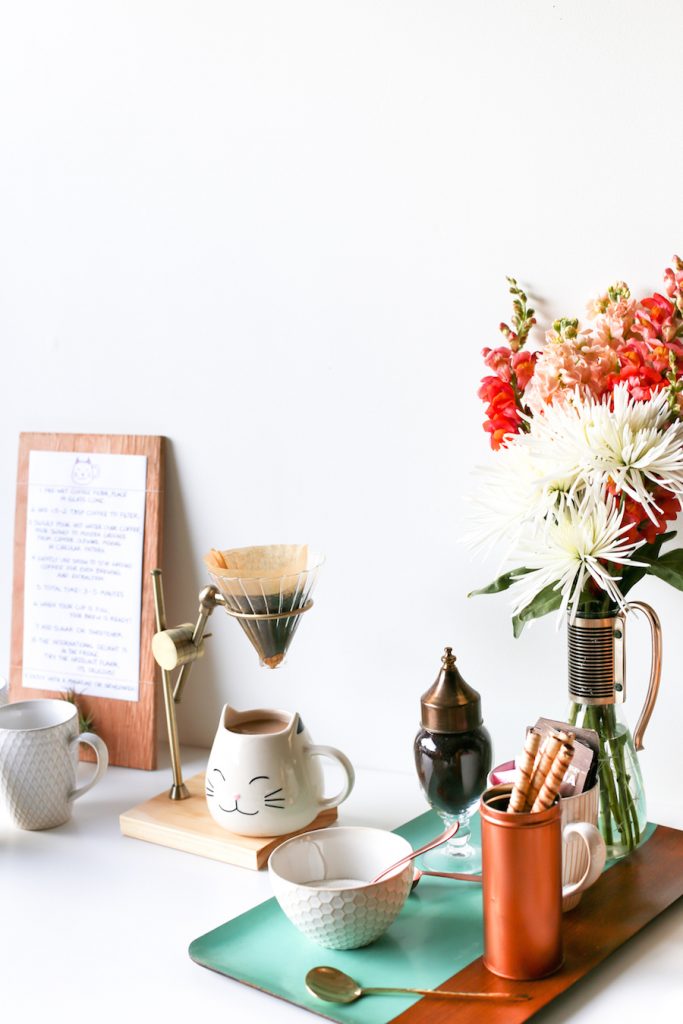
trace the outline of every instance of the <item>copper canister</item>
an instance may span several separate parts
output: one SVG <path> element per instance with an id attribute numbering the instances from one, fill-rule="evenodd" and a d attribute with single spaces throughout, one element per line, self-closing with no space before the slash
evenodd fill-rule
<path id="1" fill-rule="evenodd" d="M 562 934 L 562 876 L 561 817 L 559 802 L 539 813 L 507 813 L 507 806 L 512 787 L 508 784 L 489 788 L 483 795 L 480 806 L 483 874 L 484 961 L 490 971 L 507 979 L 528 980 L 542 978 L 558 970 L 563 961 Z"/>

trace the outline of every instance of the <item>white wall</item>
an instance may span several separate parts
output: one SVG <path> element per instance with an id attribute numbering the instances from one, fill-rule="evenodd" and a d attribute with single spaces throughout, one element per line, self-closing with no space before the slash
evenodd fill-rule
<path id="1" fill-rule="evenodd" d="M 454 644 L 464 674 L 483 694 L 485 714 L 501 759 L 517 750 L 524 724 L 565 708 L 564 640 L 548 619 L 514 642 L 505 597 L 466 600 L 467 591 L 491 578 L 497 566 L 474 563 L 458 542 L 470 468 L 490 459 L 476 393 L 482 345 L 497 343 L 497 323 L 509 313 L 504 274 L 515 274 L 532 288 L 541 320 L 580 312 L 593 292 L 621 277 L 639 291 L 659 285 L 661 270 L 683 245 L 680 124 L 681 6 L 676 2 L 554 0 L 290 2 L 60 2 L 3 3 L 0 30 L 0 313 L 3 360 L 1 419 L 0 651 L 8 663 L 14 481 L 19 430 L 162 433 L 170 438 L 165 561 L 170 619 L 193 617 L 207 547 L 299 540 L 319 543 L 328 555 L 315 610 L 304 620 L 286 666 L 272 674 L 261 669 L 235 623 L 216 616 L 210 654 L 197 670 L 180 717 L 184 739 L 209 744 L 219 706 L 229 697 L 237 706 L 278 705 L 302 710 L 317 741 L 338 744 L 362 765 L 410 768 L 420 694 L 435 677 L 443 644 Z M 667 768 L 667 750 L 676 749 L 683 708 L 681 594 L 646 580 L 635 593 L 658 606 L 666 633 L 664 687 L 642 758 L 647 784 L 678 801 L 678 781 Z M 630 661 L 632 723 L 646 674 L 644 625 Z"/>

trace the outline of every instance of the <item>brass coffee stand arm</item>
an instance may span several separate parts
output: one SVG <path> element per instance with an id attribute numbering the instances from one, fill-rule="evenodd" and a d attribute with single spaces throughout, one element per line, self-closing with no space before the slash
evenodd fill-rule
<path id="1" fill-rule="evenodd" d="M 224 603 L 222 597 L 213 586 L 204 588 L 199 595 L 199 614 L 196 624 L 187 623 L 167 630 L 161 569 L 152 569 L 156 627 L 157 631 L 151 643 L 154 659 L 161 668 L 165 713 L 169 741 L 173 782 L 169 794 L 170 800 L 182 800 L 191 796 L 182 780 L 182 770 L 175 704 L 180 702 L 183 688 L 187 680 L 192 663 L 204 653 L 203 641 L 209 634 L 205 634 L 206 623 L 216 605 Z M 171 679 L 171 672 L 176 668 L 180 669 L 174 688 Z"/>
<path id="2" fill-rule="evenodd" d="M 215 607 L 222 606 L 230 616 L 239 620 L 256 621 L 286 620 L 309 611 L 314 604 L 310 598 L 299 607 L 288 610 L 262 613 L 239 611 L 228 606 L 222 594 L 213 586 L 207 586 L 199 593 L 199 614 L 195 624 L 187 623 L 167 629 L 161 570 L 157 568 L 151 571 L 155 606 L 156 632 L 152 640 L 152 652 L 155 660 L 161 669 L 166 721 L 170 748 L 173 783 L 169 793 L 169 799 L 178 801 L 188 798 L 190 794 L 182 779 L 182 771 L 175 705 L 179 703 L 193 663 L 204 654 L 204 640 L 212 635 L 205 632 L 206 624 Z M 171 682 L 171 673 L 179 668 L 175 686 Z"/>

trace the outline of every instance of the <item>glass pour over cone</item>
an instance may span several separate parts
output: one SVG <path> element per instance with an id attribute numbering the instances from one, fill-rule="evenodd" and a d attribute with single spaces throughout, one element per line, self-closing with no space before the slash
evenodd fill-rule
<path id="1" fill-rule="evenodd" d="M 258 654 L 262 664 L 274 669 L 281 664 L 297 629 L 302 615 L 312 604 L 311 597 L 323 559 L 319 552 L 309 552 L 307 545 L 269 545 L 220 551 L 213 549 L 205 558 L 210 577 L 225 600 L 226 611 L 238 621 Z"/>

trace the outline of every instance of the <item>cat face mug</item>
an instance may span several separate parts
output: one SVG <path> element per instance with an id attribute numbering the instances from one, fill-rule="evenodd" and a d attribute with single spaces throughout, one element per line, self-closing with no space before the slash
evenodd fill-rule
<path id="1" fill-rule="evenodd" d="M 256 709 L 239 712 L 227 705 L 223 709 L 208 763 L 205 783 L 208 808 L 215 821 L 228 831 L 243 835 L 261 837 L 285 835 L 303 828 L 312 822 L 322 810 L 338 806 L 350 794 L 355 780 L 354 771 L 347 757 L 336 748 L 313 744 L 299 714 L 269 709 Z M 328 757 L 341 765 L 346 777 L 341 791 L 332 798 L 323 798 L 323 776 L 320 757 Z"/>
<path id="2" fill-rule="evenodd" d="M 91 789 L 104 773 L 108 764 L 108 753 L 104 740 L 92 733 L 80 733 L 76 706 L 66 701 L 55 699 L 38 699 L 11 703 L 0 708 L 0 800 L 6 807 L 14 823 L 20 828 L 30 830 L 48 829 L 64 824 L 71 816 L 73 801 Z M 76 788 L 76 771 L 78 760 L 78 745 L 84 742 L 94 749 L 97 759 L 96 770 L 87 783 Z"/>

